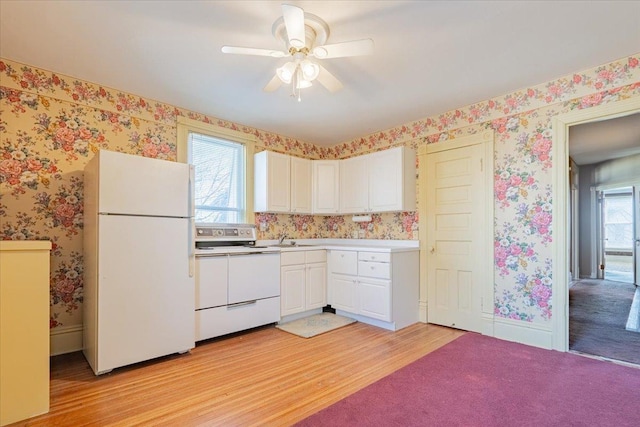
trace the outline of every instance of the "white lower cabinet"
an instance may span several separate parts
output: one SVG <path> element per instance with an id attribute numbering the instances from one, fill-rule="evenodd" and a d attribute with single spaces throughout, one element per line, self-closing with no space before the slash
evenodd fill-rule
<path id="1" fill-rule="evenodd" d="M 281 316 L 286 316 L 324 307 L 326 303 L 326 293 L 327 273 L 326 250 L 309 250 L 307 251 L 281 252 Z"/>
<path id="2" fill-rule="evenodd" d="M 352 314 L 361 321 L 368 322 L 392 330 L 401 329 L 418 321 L 419 287 L 419 251 L 408 251 L 395 253 L 362 251 L 332 250 L 329 257 L 329 296 L 328 303 L 334 308 L 347 314 Z"/>

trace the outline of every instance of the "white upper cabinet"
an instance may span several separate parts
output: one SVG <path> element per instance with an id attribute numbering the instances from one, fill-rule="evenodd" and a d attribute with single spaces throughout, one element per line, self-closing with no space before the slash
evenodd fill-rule
<path id="1" fill-rule="evenodd" d="M 314 214 L 339 214 L 339 178 L 340 160 L 317 160 L 312 162 L 313 166 L 312 181 L 313 181 L 312 198 L 312 210 Z"/>
<path id="2" fill-rule="evenodd" d="M 368 160 L 369 202 L 369 212 L 408 211 L 416 211 L 416 181 L 415 150 L 407 147 L 398 147 L 391 149 L 377 152 L 366 156 Z"/>
<path id="3" fill-rule="evenodd" d="M 269 151 L 263 151 L 254 155 L 254 212 L 290 212 L 291 208 L 290 189 L 290 156 Z"/>
<path id="4" fill-rule="evenodd" d="M 386 150 L 342 160 L 310 160 L 267 151 L 255 154 L 254 159 L 255 174 L 254 201 L 254 212 L 271 212 L 303 214 L 351 214 L 385 212 L 412 211 L 416 210 L 415 150 L 407 147 L 398 147 Z"/>
<path id="5" fill-rule="evenodd" d="M 290 157 L 291 178 L 290 182 L 291 190 L 291 212 L 298 214 L 310 214 L 312 211 L 312 190 L 312 161 L 308 159 L 304 159 L 296 157 Z"/>
<path id="6" fill-rule="evenodd" d="M 358 213 L 367 212 L 369 207 L 369 185 L 367 156 L 358 156 L 340 161 L 340 213 Z"/>
<path id="7" fill-rule="evenodd" d="M 396 211 L 411 211 L 416 210 L 415 150 L 405 147 L 398 147 L 391 149 L 347 159 L 341 161 L 340 192 L 341 213 L 349 214 Z"/>

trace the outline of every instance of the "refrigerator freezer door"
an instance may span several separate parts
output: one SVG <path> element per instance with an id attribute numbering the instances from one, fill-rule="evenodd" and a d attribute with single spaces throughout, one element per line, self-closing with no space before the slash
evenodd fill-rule
<path id="1" fill-rule="evenodd" d="M 108 215 L 100 215 L 99 220 L 98 313 L 97 374 L 122 366 L 174 353 L 187 351 L 195 346 L 195 280 L 189 276 L 188 242 L 189 220 L 180 218 L 132 217 Z"/>
<path id="2" fill-rule="evenodd" d="M 99 158 L 99 192 L 98 211 L 104 213 L 180 217 L 191 217 L 189 196 L 190 188 L 190 166 L 186 164 L 103 150 L 96 154 Z"/>

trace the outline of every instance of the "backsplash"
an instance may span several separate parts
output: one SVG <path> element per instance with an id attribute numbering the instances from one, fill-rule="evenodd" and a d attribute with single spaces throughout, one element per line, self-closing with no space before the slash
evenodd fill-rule
<path id="1" fill-rule="evenodd" d="M 371 214 L 371 222 L 357 223 L 352 220 L 352 215 L 344 216 L 334 216 L 300 215 L 260 213 L 256 214 L 255 221 L 258 231 L 258 239 L 267 240 L 277 239 L 284 235 L 287 239 L 304 238 L 348 238 L 418 240 L 418 212 L 402 212 L 400 213 L 389 213 Z"/>

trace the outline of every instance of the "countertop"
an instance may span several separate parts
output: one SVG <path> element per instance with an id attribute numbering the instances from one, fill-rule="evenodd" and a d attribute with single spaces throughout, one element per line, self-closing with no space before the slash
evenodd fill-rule
<path id="1" fill-rule="evenodd" d="M 328 250 L 372 251 L 383 252 L 394 252 L 419 251 L 419 241 L 415 240 L 385 240 L 363 239 L 294 239 L 290 240 L 285 240 L 284 245 L 293 240 L 297 245 L 279 247 L 282 252 L 316 250 L 321 249 Z M 276 245 L 278 242 L 274 240 L 262 240 L 255 243 L 261 246 L 269 246 Z"/>

